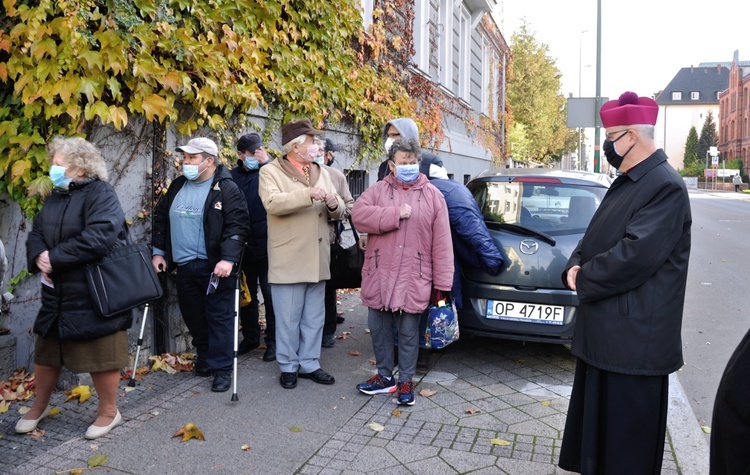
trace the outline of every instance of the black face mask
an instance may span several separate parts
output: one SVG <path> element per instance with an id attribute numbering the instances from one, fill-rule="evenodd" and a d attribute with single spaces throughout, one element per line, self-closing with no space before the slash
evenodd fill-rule
<path id="1" fill-rule="evenodd" d="M 628 130 L 627 130 L 613 141 L 605 139 L 602 147 L 606 158 L 612 167 L 619 170 L 621 166 L 625 156 L 631 151 L 635 144 L 622 156 L 617 153 L 615 149 L 614 143 L 619 140 L 627 134 Z"/>
<path id="2" fill-rule="evenodd" d="M 330 163 L 329 161 L 328 166 L 332 166 L 335 160 L 335 157 L 331 157 L 330 159 Z"/>

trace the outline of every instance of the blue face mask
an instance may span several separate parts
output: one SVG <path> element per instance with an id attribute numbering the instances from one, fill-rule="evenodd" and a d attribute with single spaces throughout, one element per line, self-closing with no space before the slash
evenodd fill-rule
<path id="1" fill-rule="evenodd" d="M 323 165 L 324 163 L 324 157 L 320 156 L 314 158 L 314 162 L 318 163 L 319 165 Z"/>
<path id="2" fill-rule="evenodd" d="M 414 164 L 412 165 L 397 165 L 396 168 L 397 169 L 396 178 L 400 181 L 406 183 L 416 180 L 419 174 L 419 164 Z"/>
<path id="3" fill-rule="evenodd" d="M 249 170 L 258 170 L 260 164 L 258 160 L 252 156 L 246 156 L 244 160 L 245 167 Z"/>
<path id="4" fill-rule="evenodd" d="M 197 165 L 183 164 L 183 168 L 182 173 L 188 180 L 193 181 L 199 177 L 202 172 L 199 171 L 199 167 L 207 160 L 204 161 Z"/>
<path id="5" fill-rule="evenodd" d="M 67 189 L 72 179 L 64 175 L 68 167 L 64 167 L 56 165 L 52 165 L 49 172 L 49 176 L 54 186 L 58 188 L 63 188 Z"/>

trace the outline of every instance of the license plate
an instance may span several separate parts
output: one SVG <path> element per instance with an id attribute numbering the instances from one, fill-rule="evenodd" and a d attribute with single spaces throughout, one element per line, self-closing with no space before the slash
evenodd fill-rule
<path id="1" fill-rule="evenodd" d="M 564 321 L 564 306 L 558 306 L 515 302 L 488 300 L 486 312 L 486 318 L 491 319 L 514 321 L 555 325 L 563 325 Z"/>

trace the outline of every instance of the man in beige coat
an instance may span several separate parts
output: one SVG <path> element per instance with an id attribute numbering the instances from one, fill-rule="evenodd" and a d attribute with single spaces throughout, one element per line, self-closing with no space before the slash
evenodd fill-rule
<path id="1" fill-rule="evenodd" d="M 268 253 L 269 261 L 268 280 L 271 288 L 276 316 L 276 354 L 281 373 L 280 386 L 289 389 L 296 387 L 298 378 L 310 379 L 319 384 L 334 384 L 335 378 L 320 368 L 319 360 L 324 317 L 324 297 L 325 281 L 330 278 L 330 260 L 329 219 L 341 220 L 346 212 L 344 202 L 336 192 L 327 171 L 313 161 L 318 152 L 313 137 L 323 132 L 313 128 L 308 118 L 287 122 L 282 128 L 282 144 L 284 155 L 261 169 L 259 193 L 268 215 Z"/>

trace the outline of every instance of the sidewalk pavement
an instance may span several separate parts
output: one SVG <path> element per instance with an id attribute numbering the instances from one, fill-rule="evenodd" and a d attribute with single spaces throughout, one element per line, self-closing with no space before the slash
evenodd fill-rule
<path id="1" fill-rule="evenodd" d="M 360 305 L 358 292 L 345 295 L 341 305 L 346 318 L 336 333 L 350 332 L 347 339 L 338 339 L 334 348 L 322 350 L 321 366 L 336 377 L 336 384 L 326 387 L 302 378 L 295 390 L 284 390 L 278 383 L 278 364 L 262 362 L 260 349 L 239 358 L 238 402 L 231 402 L 231 392 L 211 393 L 211 378 L 198 378 L 189 373 L 170 374 L 159 372 L 146 375 L 135 391 L 125 392 L 122 382 L 119 407 L 125 422 L 101 440 L 83 440 L 83 434 L 96 415 L 96 395 L 82 404 L 64 401 L 65 394 L 55 393 L 52 403 L 62 412 L 39 423 L 45 434 L 39 441 L 13 432 L 20 402 L 0 417 L 0 474 L 70 473 L 73 469 L 86 468 L 88 458 L 102 454 L 109 457 L 103 469 L 110 473 L 151 474 L 215 473 L 220 474 L 363 474 L 368 473 L 415 474 L 569 474 L 556 466 L 576 360 L 561 346 L 466 337 L 439 353 L 433 353 L 432 369 L 417 382 L 415 393 L 431 388 L 436 394 L 428 397 L 418 395 L 413 407 L 398 407 L 390 395 L 370 397 L 356 392 L 355 385 L 375 373 L 365 308 Z M 676 376 L 670 377 L 668 430 L 662 474 L 704 475 L 708 473 L 708 446 Z M 193 439 L 183 443 L 171 436 L 187 422 L 194 422 L 205 436 L 205 442 Z M 381 432 L 369 428 L 374 421 L 383 426 Z"/>

